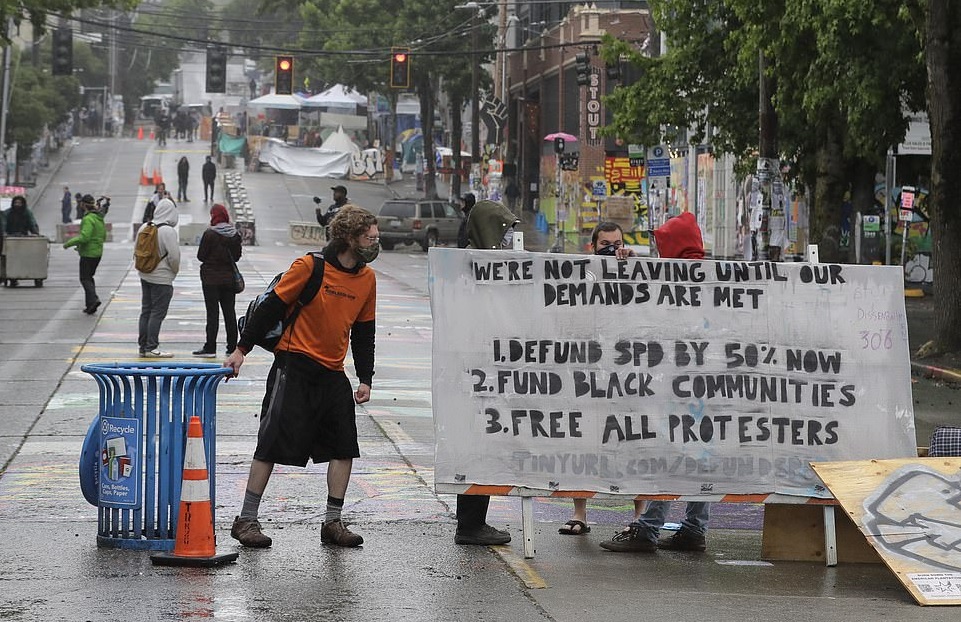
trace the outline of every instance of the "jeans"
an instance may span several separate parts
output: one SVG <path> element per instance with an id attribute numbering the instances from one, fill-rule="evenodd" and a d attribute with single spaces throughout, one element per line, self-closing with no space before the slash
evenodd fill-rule
<path id="1" fill-rule="evenodd" d="M 204 201 L 208 200 L 208 187 L 209 189 L 209 200 L 213 202 L 214 196 L 214 181 L 209 181 L 203 180 L 204 192 Z"/>
<path id="2" fill-rule="evenodd" d="M 159 345 L 159 333 L 161 325 L 166 316 L 173 293 L 173 285 L 154 284 L 141 279 L 142 293 L 142 307 L 139 322 L 139 333 L 138 344 L 141 352 L 151 351 L 157 349 Z"/>
<path id="3" fill-rule="evenodd" d="M 204 284 L 202 288 L 206 310 L 206 339 L 203 349 L 210 352 L 215 352 L 219 327 L 219 318 L 218 307 L 222 310 L 226 331 L 226 340 L 227 350 L 231 352 L 236 348 L 238 337 L 238 330 L 235 306 L 236 295 L 233 290 L 234 285 L 210 285 Z"/>
<path id="4" fill-rule="evenodd" d="M 187 198 L 187 189 L 188 177 L 178 177 L 178 201 L 185 201 Z"/>
<path id="5" fill-rule="evenodd" d="M 652 501 L 643 515 L 630 525 L 640 527 L 649 540 L 656 541 L 672 502 L 668 501 Z M 697 535 L 702 535 L 706 534 L 710 510 L 710 504 L 706 502 L 687 502 L 685 517 L 682 522 L 682 529 L 687 530 Z"/>
<path id="6" fill-rule="evenodd" d="M 66 204 L 62 206 L 62 224 L 68 224 L 72 222 L 71 218 L 71 214 L 73 210 L 71 204 Z"/>
<path id="7" fill-rule="evenodd" d="M 79 279 L 85 295 L 85 307 L 89 309 L 99 302 L 99 298 L 96 293 L 94 276 L 102 257 L 80 257 L 79 268 Z"/>

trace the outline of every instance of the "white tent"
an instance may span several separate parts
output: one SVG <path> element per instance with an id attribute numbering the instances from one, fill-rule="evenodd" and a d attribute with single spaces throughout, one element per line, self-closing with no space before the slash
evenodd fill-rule
<path id="1" fill-rule="evenodd" d="M 355 112 L 358 106 L 366 106 L 368 102 L 367 97 L 350 88 L 340 84 L 337 84 L 324 91 L 305 100 L 304 106 L 318 108 L 322 107 L 348 109 Z"/>
<path id="2" fill-rule="evenodd" d="M 298 110 L 304 106 L 304 99 L 296 95 L 278 95 L 274 93 L 270 93 L 249 101 L 247 105 L 256 107 L 294 110 Z"/>
<path id="3" fill-rule="evenodd" d="M 343 127 L 338 127 L 337 131 L 330 134 L 323 143 L 322 149 L 339 152 L 348 153 L 356 157 L 360 157 L 360 148 L 349 136 L 343 129 Z"/>

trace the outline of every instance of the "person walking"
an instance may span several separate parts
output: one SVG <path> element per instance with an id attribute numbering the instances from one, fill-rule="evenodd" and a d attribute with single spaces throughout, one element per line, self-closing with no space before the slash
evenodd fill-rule
<path id="1" fill-rule="evenodd" d="M 95 274 L 102 257 L 103 247 L 106 237 L 106 228 L 103 215 L 97 205 L 92 195 L 84 195 L 81 200 L 86 212 L 81 221 L 80 233 L 63 243 L 63 249 L 75 247 L 79 255 L 79 281 L 84 291 L 85 299 L 84 313 L 91 315 L 95 314 L 101 303 L 96 291 Z M 68 189 L 64 198 L 70 199 Z"/>
<path id="2" fill-rule="evenodd" d="M 688 502 L 680 530 L 668 538 L 658 541 L 659 532 L 671 507 L 671 501 L 652 501 L 645 512 L 623 531 L 615 535 L 611 540 L 599 543 L 602 548 L 616 552 L 630 552 L 653 553 L 659 549 L 698 552 L 706 550 L 706 534 L 709 518 L 710 504 L 706 502 Z M 653 232 L 658 256 L 662 258 L 685 259 L 703 259 L 704 253 L 701 231 L 692 212 L 685 212 L 669 220 Z"/>
<path id="3" fill-rule="evenodd" d="M 177 168 L 178 186 L 177 199 L 178 201 L 189 202 L 187 195 L 187 189 L 190 165 L 186 156 L 182 156 L 178 162 Z"/>
<path id="4" fill-rule="evenodd" d="M 226 334 L 226 353 L 228 357 L 238 345 L 238 331 L 235 305 L 236 299 L 235 266 L 242 254 L 241 236 L 230 222 L 227 209 L 221 204 L 214 204 L 210 211 L 210 227 L 203 233 L 197 252 L 197 259 L 201 262 L 200 277 L 206 310 L 206 338 L 202 347 L 192 353 L 193 355 L 207 358 L 216 356 L 216 346 L 219 327 L 219 316 L 218 307 L 222 311 Z"/>
<path id="5" fill-rule="evenodd" d="M 70 224 L 72 221 L 71 216 L 73 205 L 73 199 L 68 186 L 64 186 L 64 193 L 61 202 L 62 224 Z"/>
<path id="6" fill-rule="evenodd" d="M 204 190 L 204 201 L 214 201 L 214 186 L 217 175 L 217 170 L 216 165 L 212 162 L 212 158 L 208 154 L 202 167 L 202 178 Z M 209 190 L 209 199 L 208 196 L 208 188 Z"/>
<path id="7" fill-rule="evenodd" d="M 512 243 L 505 243 L 518 220 L 507 208 L 500 203 L 483 199 L 471 208 L 467 220 L 467 233 L 470 246 L 476 249 L 493 249 L 512 248 Z M 491 496 L 457 494 L 456 515 L 457 524 L 454 540 L 456 544 L 467 545 L 496 545 L 505 544 L 511 541 L 511 536 L 507 531 L 497 529 L 487 523 L 487 515 Z"/>
<path id="8" fill-rule="evenodd" d="M 466 193 L 463 198 L 462 214 L 462 219 L 460 223 L 457 238 L 458 248 L 467 248 L 470 242 L 467 233 L 467 228 L 470 212 L 476 202 L 475 194 L 471 193 Z"/>
<path id="9" fill-rule="evenodd" d="M 178 236 L 175 228 L 179 220 L 179 214 L 173 201 L 169 198 L 162 198 L 156 206 L 152 222 L 158 226 L 157 239 L 160 261 L 152 272 L 139 272 L 142 291 L 142 301 L 139 325 L 138 343 L 140 356 L 146 358 L 172 358 L 173 354 L 159 350 L 159 332 L 168 310 L 173 294 L 173 282 L 179 271 L 181 257 Z"/>
<path id="10" fill-rule="evenodd" d="M 347 206 L 330 223 L 331 239 L 320 256 L 309 255 L 296 259 L 246 324 L 236 350 L 223 362 L 236 376 L 254 344 L 300 302 L 300 296 L 317 269 L 316 263 L 322 261 L 322 286 L 284 331 L 274 352 L 275 361 L 268 375 L 257 445 L 250 468 L 241 514 L 234 519 L 230 535 L 246 546 L 258 548 L 270 547 L 273 539 L 263 534 L 258 517 L 260 504 L 275 463 L 304 467 L 310 459 L 315 463 L 328 462 L 326 515 L 321 529 L 321 543 L 353 548 L 363 543 L 363 537 L 349 530 L 342 520 L 342 511 L 354 457 L 359 457 L 354 405 L 369 401 L 374 367 L 376 288 L 375 272 L 367 265 L 376 259 L 380 248 L 376 217 L 359 206 Z M 343 367 L 349 344 L 360 386 L 353 393 Z"/>

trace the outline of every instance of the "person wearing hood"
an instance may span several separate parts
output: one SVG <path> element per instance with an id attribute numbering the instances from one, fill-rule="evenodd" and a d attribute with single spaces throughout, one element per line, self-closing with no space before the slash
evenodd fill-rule
<path id="1" fill-rule="evenodd" d="M 241 235 L 230 222 L 228 212 L 224 205 L 218 203 L 213 205 L 210 211 L 210 226 L 203 234 L 197 252 L 197 258 L 201 262 L 200 275 L 206 310 L 206 340 L 201 348 L 192 353 L 196 356 L 213 358 L 216 354 L 216 346 L 219 327 L 219 317 L 218 306 L 222 312 L 226 331 L 226 351 L 228 356 L 235 350 L 238 339 L 238 332 L 235 305 L 236 299 L 234 267 L 242 254 Z"/>
<path id="2" fill-rule="evenodd" d="M 79 255 L 79 279 L 85 295 L 85 304 L 84 313 L 91 315 L 95 314 L 101 303 L 96 291 L 94 276 L 102 256 L 104 243 L 106 238 L 106 228 L 103 217 L 92 195 L 84 195 L 80 204 L 84 207 L 85 213 L 81 221 L 80 234 L 63 243 L 63 249 L 75 247 Z"/>
<path id="3" fill-rule="evenodd" d="M 137 271 L 140 277 L 142 292 L 142 303 L 139 321 L 139 331 L 138 342 L 140 356 L 146 358 L 172 358 L 173 354 L 159 350 L 159 334 L 162 323 L 166 316 L 173 293 L 173 282 L 179 271 L 181 258 L 178 235 L 176 229 L 179 219 L 176 206 L 170 198 L 162 198 L 156 206 L 152 222 L 158 227 L 157 238 L 161 260 L 152 272 Z"/>
<path id="4" fill-rule="evenodd" d="M 489 200 L 483 200 L 476 203 L 467 215 L 467 235 L 471 247 L 478 249 L 507 249 L 513 247 L 513 231 L 519 219 L 501 203 Z"/>
<path id="5" fill-rule="evenodd" d="M 488 200 L 480 200 L 467 213 L 467 234 L 470 247 L 477 249 L 494 249 L 513 248 L 513 228 L 519 220 L 501 203 Z M 455 511 L 457 523 L 454 539 L 456 545 L 499 545 L 508 543 L 511 539 L 509 532 L 495 528 L 487 523 L 490 496 L 458 494 Z"/>
<path id="6" fill-rule="evenodd" d="M 37 222 L 32 212 L 27 206 L 25 197 L 21 195 L 12 197 L 11 206 L 6 215 L 5 230 L 6 235 L 11 236 L 16 236 L 39 235 L 39 230 Z"/>
<path id="7" fill-rule="evenodd" d="M 671 501 L 652 501 L 645 512 L 625 529 L 610 540 L 599 543 L 602 548 L 616 552 L 654 553 L 659 549 L 680 551 L 701 552 L 706 550 L 706 534 L 709 517 L 710 504 L 706 502 L 688 502 L 681 528 L 668 538 L 658 541 L 659 532 L 671 507 Z M 693 213 L 686 212 L 672 218 L 653 232 L 656 251 L 660 258 L 699 260 L 704 258 L 702 236 Z"/>
<path id="8" fill-rule="evenodd" d="M 320 533 L 321 543 L 353 548 L 363 544 L 363 537 L 349 530 L 341 518 L 354 457 L 360 457 L 354 406 L 369 401 L 374 370 L 376 275 L 368 265 L 377 257 L 380 246 L 376 216 L 357 206 L 344 206 L 329 224 L 331 239 L 320 257 L 311 254 L 297 258 L 249 319 L 234 352 L 224 362 L 237 376 L 246 356 L 260 337 L 291 311 L 313 275 L 316 261 L 325 262 L 320 290 L 285 329 L 274 352 L 275 361 L 268 374 L 257 445 L 249 471 L 241 513 L 234 520 L 230 535 L 246 547 L 264 548 L 272 545 L 272 539 L 263 533 L 258 518 L 260 504 L 275 463 L 303 467 L 309 462 L 328 462 L 326 513 Z M 343 367 L 349 347 L 359 383 L 354 393 Z"/>

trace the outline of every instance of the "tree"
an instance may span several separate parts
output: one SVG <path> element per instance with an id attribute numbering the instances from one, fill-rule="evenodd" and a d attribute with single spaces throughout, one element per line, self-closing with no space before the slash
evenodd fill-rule
<path id="1" fill-rule="evenodd" d="M 776 117 L 778 153 L 814 192 L 811 238 L 822 245 L 821 257 L 829 261 L 840 261 L 838 228 L 843 194 L 851 187 L 862 211 L 872 207 L 874 174 L 882 165 L 886 150 L 901 141 L 907 126 L 904 105 L 916 110 L 923 106 L 919 45 L 916 34 L 900 0 L 819 0 L 814 2 L 729 0 L 707 3 L 697 0 L 651 2 L 656 25 L 668 38 L 667 54 L 657 58 L 645 58 L 632 42 L 607 40 L 603 53 L 609 61 L 622 54 L 646 71 L 638 83 L 617 90 L 607 100 L 616 118 L 610 131 L 645 141 L 670 141 L 662 127 L 694 127 L 691 142 L 700 141 L 709 125 L 714 131 L 710 139 L 716 151 L 736 154 L 744 160 L 754 157 L 757 147 L 759 59 L 764 58 L 764 73 L 773 86 L 769 95 Z"/>
<path id="2" fill-rule="evenodd" d="M 48 15 L 53 14 L 69 15 L 73 11 L 85 8 L 102 7 L 111 7 L 121 9 L 132 9 L 139 4 L 139 0 L 0 0 L 0 24 L 6 25 L 9 18 L 18 26 L 23 20 L 29 20 L 36 32 L 45 32 L 47 27 Z M 3 28 L 1 37 L 6 43 L 10 43 L 10 34 Z"/>
<path id="3" fill-rule="evenodd" d="M 931 223 L 934 238 L 933 255 L 935 276 L 934 295 L 938 302 L 935 314 L 936 338 L 933 344 L 926 344 L 925 349 L 931 352 L 961 351 L 961 276 L 961 5 L 953 0 L 926 0 L 924 25 L 924 45 L 927 70 L 927 95 L 932 144 L 931 183 L 929 199 Z"/>

